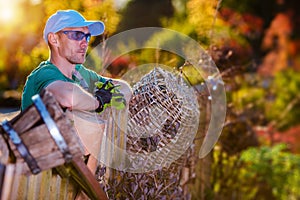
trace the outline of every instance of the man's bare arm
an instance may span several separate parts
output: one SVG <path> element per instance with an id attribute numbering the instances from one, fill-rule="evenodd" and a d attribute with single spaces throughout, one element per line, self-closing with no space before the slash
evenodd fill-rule
<path id="1" fill-rule="evenodd" d="M 47 86 L 46 89 L 50 91 L 54 96 L 58 102 L 61 106 L 66 107 L 70 109 L 83 110 L 89 111 L 94 110 L 99 107 L 99 103 L 97 100 L 94 96 L 87 92 L 79 86 L 75 84 L 69 82 L 59 81 L 55 81 Z"/>

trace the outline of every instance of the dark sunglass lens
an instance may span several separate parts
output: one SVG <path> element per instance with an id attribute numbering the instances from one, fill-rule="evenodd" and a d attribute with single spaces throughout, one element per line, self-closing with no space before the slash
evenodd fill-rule
<path id="1" fill-rule="evenodd" d="M 85 34 L 83 32 L 77 31 L 75 32 L 74 33 L 74 39 L 78 41 L 82 40 L 84 38 Z"/>
<path id="2" fill-rule="evenodd" d="M 64 31 L 63 33 L 67 35 L 68 38 L 73 40 L 80 41 L 81 41 L 84 37 L 88 43 L 91 37 L 91 34 L 90 33 L 86 34 L 84 32 L 78 31 Z"/>

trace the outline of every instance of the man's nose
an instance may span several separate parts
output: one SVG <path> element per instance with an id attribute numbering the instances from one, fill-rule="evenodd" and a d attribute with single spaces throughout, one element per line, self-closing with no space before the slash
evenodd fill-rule
<path id="1" fill-rule="evenodd" d="M 82 49 L 84 47 L 85 49 L 88 45 L 88 42 L 86 38 L 83 38 L 81 41 L 80 45 Z"/>

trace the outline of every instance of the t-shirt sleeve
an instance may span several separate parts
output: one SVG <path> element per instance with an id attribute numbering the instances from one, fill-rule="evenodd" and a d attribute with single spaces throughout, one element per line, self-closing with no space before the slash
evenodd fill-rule
<path id="1" fill-rule="evenodd" d="M 47 87 L 47 86 L 55 81 L 59 80 L 66 81 L 65 79 L 66 79 L 62 74 L 57 71 L 57 69 L 50 67 L 46 67 L 42 69 L 40 69 L 37 73 L 35 77 L 34 84 L 35 82 L 36 91 L 40 91 L 39 92 L 43 89 Z"/>
<path id="2" fill-rule="evenodd" d="M 23 89 L 21 107 L 22 110 L 25 110 L 28 106 L 32 104 L 32 102 L 31 97 L 36 94 L 40 93 L 42 89 L 46 88 L 48 85 L 57 80 L 66 80 L 66 79 L 55 67 L 49 66 L 44 66 L 44 67 L 36 69 L 36 71 L 35 71 L 29 75 L 26 81 L 26 83 Z"/>

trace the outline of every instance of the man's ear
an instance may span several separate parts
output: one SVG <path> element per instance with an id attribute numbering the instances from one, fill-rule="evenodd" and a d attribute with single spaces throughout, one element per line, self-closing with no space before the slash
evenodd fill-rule
<path id="1" fill-rule="evenodd" d="M 48 41 L 51 45 L 55 46 L 58 45 L 58 36 L 54 33 L 49 33 L 48 36 Z"/>

